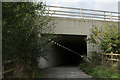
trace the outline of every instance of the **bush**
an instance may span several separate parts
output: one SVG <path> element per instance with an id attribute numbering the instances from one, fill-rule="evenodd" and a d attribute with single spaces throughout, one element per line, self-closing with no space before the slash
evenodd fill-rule
<path id="1" fill-rule="evenodd" d="M 118 26 L 112 23 L 113 24 L 107 24 L 102 27 L 98 28 L 99 27 L 94 27 L 91 31 L 90 38 L 87 40 L 91 43 L 94 43 L 95 45 L 99 45 L 99 46 L 103 51 L 108 53 L 112 52 L 115 53 L 120 54 L 120 39 L 119 41 L 120 34 L 118 34 Z"/>

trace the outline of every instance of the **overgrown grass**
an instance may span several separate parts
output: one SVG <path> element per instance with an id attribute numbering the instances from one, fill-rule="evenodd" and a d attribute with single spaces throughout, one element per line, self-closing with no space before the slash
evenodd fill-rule
<path id="1" fill-rule="evenodd" d="M 114 67 L 110 67 L 102 65 L 94 65 L 91 63 L 83 63 L 81 64 L 80 65 L 81 69 L 85 72 L 90 75 L 94 78 L 98 80 L 99 79 L 106 80 L 111 80 L 113 78 L 116 79 L 114 78 L 118 79 L 119 78 L 120 80 L 120 75 L 118 71 L 117 67 L 113 66 Z M 111 78 L 111 79 L 110 79 L 110 78 Z"/>
<path id="2" fill-rule="evenodd" d="M 34 74 L 34 78 L 42 78 L 44 75 L 43 71 L 42 73 L 41 71 L 37 66 L 33 68 Z"/>

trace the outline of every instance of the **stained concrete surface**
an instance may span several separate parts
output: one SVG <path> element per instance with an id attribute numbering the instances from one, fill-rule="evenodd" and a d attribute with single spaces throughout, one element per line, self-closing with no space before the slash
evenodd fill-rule
<path id="1" fill-rule="evenodd" d="M 74 66 L 60 66 L 56 67 L 52 67 L 41 70 L 44 72 L 44 75 L 45 73 L 44 77 L 41 78 L 88 78 L 86 79 L 90 78 L 88 79 L 93 80 L 91 76 L 90 76 L 84 72 L 78 67 Z"/>

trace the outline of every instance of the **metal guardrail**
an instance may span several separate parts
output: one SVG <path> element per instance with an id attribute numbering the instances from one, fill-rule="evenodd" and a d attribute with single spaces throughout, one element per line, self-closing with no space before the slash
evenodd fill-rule
<path id="1" fill-rule="evenodd" d="M 47 12 L 50 16 L 63 17 L 69 17 L 76 18 L 91 19 L 99 20 L 110 21 L 119 21 L 120 19 L 119 20 L 120 15 L 119 17 L 120 12 L 115 12 L 109 11 L 97 10 L 87 9 L 77 8 L 67 7 L 55 6 L 51 6 L 47 5 L 45 6 L 46 8 L 46 14 Z"/>

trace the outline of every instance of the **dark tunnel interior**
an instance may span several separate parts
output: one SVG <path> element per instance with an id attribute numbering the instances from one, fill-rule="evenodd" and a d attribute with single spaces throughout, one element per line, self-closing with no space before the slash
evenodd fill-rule
<path id="1" fill-rule="evenodd" d="M 61 35 L 60 40 L 59 41 L 55 41 L 60 44 L 61 44 L 61 45 L 66 47 L 72 50 L 73 51 L 74 51 L 80 54 L 81 55 L 87 55 L 87 47 L 86 40 L 85 40 L 87 36 L 73 35 Z M 53 46 L 55 50 L 59 53 L 59 56 L 61 59 L 60 63 L 62 63 L 59 65 L 63 66 L 61 65 L 66 66 L 75 66 L 79 65 L 79 64 L 81 61 L 82 60 L 81 57 L 75 54 L 74 53 L 67 50 L 61 47 L 54 44 L 54 46 Z"/>

